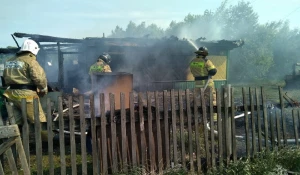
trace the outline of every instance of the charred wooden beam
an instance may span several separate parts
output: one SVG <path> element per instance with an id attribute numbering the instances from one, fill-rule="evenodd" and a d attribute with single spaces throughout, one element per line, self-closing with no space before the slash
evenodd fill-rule
<path id="1" fill-rule="evenodd" d="M 78 39 L 64 38 L 50 36 L 44 35 L 34 34 L 18 33 L 16 33 L 12 34 L 16 37 L 20 38 L 27 37 L 34 40 L 34 41 L 39 42 L 54 42 L 71 43 L 81 43 L 82 41 L 82 39 Z"/>
<path id="2" fill-rule="evenodd" d="M 13 54 L 18 52 L 19 50 L 19 48 L 0 48 L 0 54 Z"/>

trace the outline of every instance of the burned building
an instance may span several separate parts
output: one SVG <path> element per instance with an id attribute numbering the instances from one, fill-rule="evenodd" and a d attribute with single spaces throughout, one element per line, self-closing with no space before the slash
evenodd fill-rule
<path id="1" fill-rule="evenodd" d="M 22 33 L 14 33 L 13 36 L 19 38 L 29 38 L 35 40 L 40 46 L 40 51 L 37 58 L 40 63 L 45 70 L 48 78 L 49 83 L 69 93 L 74 87 L 84 91 L 90 89 L 91 81 L 88 72 L 91 65 L 96 62 L 98 56 L 104 52 L 110 54 L 112 58 L 110 66 L 113 72 L 125 72 L 133 75 L 133 88 L 138 91 L 153 90 L 158 90 L 174 88 L 193 88 L 193 81 L 189 75 L 188 67 L 191 60 L 195 55 L 194 52 L 199 46 L 206 46 L 209 50 L 210 54 L 210 58 L 218 68 L 218 72 L 214 78 L 217 86 L 220 84 L 225 84 L 228 77 L 227 69 L 230 58 L 229 54 L 230 50 L 243 45 L 243 40 L 233 41 L 224 40 L 214 41 L 206 41 L 201 38 L 196 40 L 180 39 L 176 37 L 172 37 L 156 39 L 144 38 L 107 38 L 103 37 L 95 38 L 74 39 Z"/>

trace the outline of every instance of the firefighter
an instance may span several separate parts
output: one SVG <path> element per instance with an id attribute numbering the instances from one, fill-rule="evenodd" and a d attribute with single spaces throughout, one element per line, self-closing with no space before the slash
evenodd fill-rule
<path id="1" fill-rule="evenodd" d="M 48 92 L 46 75 L 43 68 L 39 64 L 36 59 L 36 55 L 37 55 L 39 51 L 39 47 L 37 43 L 30 39 L 25 40 L 18 53 L 13 57 L 6 60 L 3 74 L 3 78 L 6 85 L 8 87 L 3 94 L 6 98 L 7 102 L 12 105 L 16 124 L 22 127 L 23 121 L 21 111 L 21 99 L 25 98 L 27 103 L 27 118 L 30 123 L 34 123 L 33 99 L 39 99 L 39 96 L 44 96 Z M 38 104 L 39 108 L 39 118 L 40 122 L 46 122 L 46 117 L 43 111 L 40 101 Z M 42 131 L 42 138 L 47 137 L 47 133 Z"/>
<path id="2" fill-rule="evenodd" d="M 216 105 L 216 94 L 213 79 L 212 81 L 212 76 L 214 76 L 217 72 L 217 70 L 213 63 L 208 58 L 208 49 L 205 47 L 201 47 L 195 52 L 197 57 L 193 59 L 190 63 L 190 70 L 193 75 L 195 79 L 195 87 L 198 88 L 205 88 L 205 99 L 209 99 L 209 95 L 211 91 L 213 95 L 213 104 Z M 214 121 L 218 120 L 217 119 L 217 117 L 215 113 L 214 115 Z"/>
<path id="3" fill-rule="evenodd" d="M 109 54 L 105 53 L 104 53 L 97 58 L 97 62 L 93 64 L 90 68 L 89 72 L 90 76 L 92 73 L 112 72 L 110 67 L 109 64 L 111 61 L 111 56 Z"/>
<path id="4" fill-rule="evenodd" d="M 109 64 L 111 61 L 111 56 L 109 54 L 105 53 L 104 53 L 97 58 L 97 62 L 93 64 L 90 68 L 89 73 L 91 77 L 93 73 L 99 73 L 108 72 L 112 72 L 110 67 Z M 92 153 L 92 140 L 91 131 L 89 131 L 86 137 L 86 143 L 87 151 L 88 153 Z M 90 91 L 84 93 L 84 95 L 90 95 L 95 92 L 94 90 L 90 90 Z M 95 103 L 97 104 L 99 103 L 98 99 L 97 97 Z M 97 108 L 96 110 L 98 110 Z"/>

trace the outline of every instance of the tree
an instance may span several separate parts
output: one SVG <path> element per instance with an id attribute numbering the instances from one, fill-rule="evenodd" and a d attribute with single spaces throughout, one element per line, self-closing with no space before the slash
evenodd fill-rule
<path id="1" fill-rule="evenodd" d="M 125 31 L 121 28 L 117 26 L 115 30 L 112 32 L 112 36 L 133 37 L 169 37 L 174 36 L 179 38 L 196 39 L 200 37 L 204 37 L 208 40 L 219 40 L 224 39 L 231 40 L 244 39 L 245 45 L 241 48 L 237 48 L 230 52 L 230 62 L 229 73 L 230 81 L 237 82 L 245 82 L 270 79 L 283 79 L 285 75 L 292 73 L 293 64 L 300 61 L 300 33 L 299 29 L 294 30 L 290 30 L 288 21 L 276 21 L 264 24 L 259 24 L 258 21 L 259 16 L 253 9 L 250 2 L 241 1 L 236 5 L 228 7 L 228 0 L 224 0 L 218 8 L 214 11 L 210 10 L 206 10 L 201 14 L 189 14 L 181 21 L 171 21 L 167 29 L 163 30 L 154 24 L 147 26 L 145 21 L 138 25 L 130 21 Z"/>

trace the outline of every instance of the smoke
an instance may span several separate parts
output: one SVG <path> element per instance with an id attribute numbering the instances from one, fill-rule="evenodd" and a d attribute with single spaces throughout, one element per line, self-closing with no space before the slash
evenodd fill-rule
<path id="1" fill-rule="evenodd" d="M 270 71 L 281 73 L 281 71 L 274 71 L 280 67 L 274 65 L 279 63 L 286 68 L 299 56 L 299 52 L 295 52 L 299 42 L 299 32 L 294 32 L 292 36 L 289 36 L 290 32 L 282 27 L 282 35 L 278 35 L 275 40 L 269 39 L 278 34 L 278 27 L 275 25 L 266 26 L 258 24 L 258 16 L 253 10 L 250 4 L 243 1 L 234 6 L 227 7 L 227 1 L 224 1 L 219 8 L 214 11 L 207 10 L 202 14 L 193 15 L 189 14 L 181 21 L 178 22 L 172 21 L 167 29 L 163 30 L 158 26 L 154 24 L 147 25 L 143 22 L 137 26 L 134 22 L 130 22 L 125 30 L 117 26 L 110 37 L 105 39 L 85 39 L 77 49 L 81 53 L 77 55 L 79 68 L 71 69 L 72 65 L 65 64 L 64 71 L 67 72 L 66 76 L 74 76 L 74 78 L 65 83 L 69 86 L 77 86 L 84 90 L 90 90 L 90 78 L 88 74 L 89 67 L 96 62 L 96 58 L 105 51 L 111 55 L 112 61 L 110 65 L 113 72 L 125 72 L 133 74 L 134 84 L 135 89 L 152 85 L 158 81 L 165 81 L 186 80 L 186 76 L 189 62 L 194 55 L 194 51 L 200 47 L 200 45 L 195 45 L 194 41 L 200 38 L 205 41 L 222 40 L 222 39 L 233 40 L 243 39 L 246 43 L 244 47 L 235 49 L 230 52 L 230 60 L 229 75 L 230 79 L 236 82 L 262 79 L 270 76 Z M 291 59 L 280 53 L 284 52 L 285 49 L 289 50 Z M 51 77 L 57 77 L 56 72 L 52 70 L 48 72 Z M 287 43 L 289 40 L 293 41 L 292 45 Z M 283 59 L 277 59 L 283 55 Z M 77 56 L 71 55 L 72 59 Z M 58 64 L 53 61 L 53 65 Z M 286 43 L 285 47 L 281 46 Z M 68 58 L 65 58 L 65 63 Z"/>

